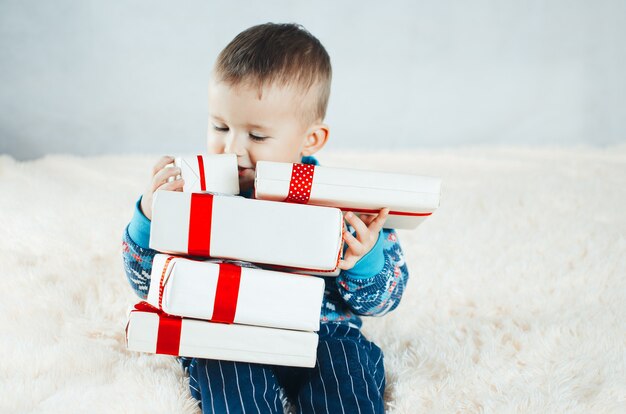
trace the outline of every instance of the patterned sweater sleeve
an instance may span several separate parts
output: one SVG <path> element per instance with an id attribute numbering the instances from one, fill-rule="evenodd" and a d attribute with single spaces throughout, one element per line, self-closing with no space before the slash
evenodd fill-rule
<path id="1" fill-rule="evenodd" d="M 123 264 L 127 279 L 131 287 L 140 298 L 146 299 L 150 283 L 150 275 L 154 256 L 158 252 L 149 248 L 150 226 L 150 221 L 143 214 L 140 208 L 141 197 L 136 204 L 133 217 L 128 225 L 125 229 L 122 241 L 122 252 Z"/>
<path id="2" fill-rule="evenodd" d="M 336 281 L 338 289 L 344 300 L 355 314 L 371 316 L 381 316 L 395 309 L 399 304 L 409 276 L 403 253 L 395 229 L 382 229 L 376 244 L 352 269 L 341 272 Z"/>

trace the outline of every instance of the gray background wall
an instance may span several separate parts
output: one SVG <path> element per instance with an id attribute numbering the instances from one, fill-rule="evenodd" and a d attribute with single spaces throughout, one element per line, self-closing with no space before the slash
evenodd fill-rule
<path id="1" fill-rule="evenodd" d="M 242 2 L 139 0 L 58 0 L 52 1 L 0 0 L 0 151 L 24 160 L 53 152 L 85 154 L 116 153 L 183 153 L 203 150 L 206 131 L 206 89 L 209 70 L 218 52 L 241 30 L 264 21 L 301 23 L 320 39 L 330 53 L 334 69 L 334 81 L 327 121 L 331 126 L 330 148 L 388 149 L 467 145 L 608 145 L 626 142 L 626 0 L 440 1 L 328 1 L 302 2 L 286 1 Z"/>

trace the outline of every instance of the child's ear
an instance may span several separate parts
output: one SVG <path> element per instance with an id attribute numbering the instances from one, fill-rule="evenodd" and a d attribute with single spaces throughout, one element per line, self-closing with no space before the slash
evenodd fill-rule
<path id="1" fill-rule="evenodd" d="M 320 123 L 312 126 L 308 131 L 302 148 L 301 155 L 306 156 L 312 155 L 322 149 L 326 143 L 328 139 L 329 133 L 329 128 L 327 124 Z"/>

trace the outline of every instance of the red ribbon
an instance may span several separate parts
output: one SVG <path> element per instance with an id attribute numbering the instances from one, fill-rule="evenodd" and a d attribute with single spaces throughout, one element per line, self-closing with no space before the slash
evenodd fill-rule
<path id="1" fill-rule="evenodd" d="M 236 311 L 241 274 L 241 267 L 228 263 L 219 263 L 219 272 L 217 285 L 214 302 L 212 321 L 231 324 L 234 320 Z"/>
<path id="2" fill-rule="evenodd" d="M 293 163 L 289 186 L 289 192 L 284 201 L 286 202 L 306 204 L 309 202 L 313 180 L 315 165 L 311 164 L 305 164 Z"/>
<path id="3" fill-rule="evenodd" d="M 198 167 L 199 167 L 200 181 L 201 191 L 206 191 L 205 171 L 204 170 L 203 159 L 202 155 L 197 155 Z"/>
<path id="4" fill-rule="evenodd" d="M 154 307 L 146 302 L 138 302 L 134 307 L 136 311 L 148 312 L 157 314 L 159 317 L 159 322 L 157 336 L 156 353 L 170 355 L 179 356 L 182 322 L 182 318 L 165 314 L 164 312 Z"/>
<path id="5" fill-rule="evenodd" d="M 212 219 L 212 213 L 213 195 L 208 193 L 192 193 L 191 198 L 190 215 L 188 237 L 188 254 L 198 256 L 210 256 L 211 223 Z"/>

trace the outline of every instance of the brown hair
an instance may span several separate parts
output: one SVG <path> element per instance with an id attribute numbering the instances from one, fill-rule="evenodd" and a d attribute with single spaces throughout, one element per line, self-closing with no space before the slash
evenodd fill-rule
<path id="1" fill-rule="evenodd" d="M 332 73 L 329 55 L 319 40 L 299 24 L 284 24 L 266 23 L 251 27 L 238 34 L 220 53 L 215 64 L 215 74 L 219 80 L 232 85 L 243 84 L 258 88 L 260 97 L 263 85 L 294 86 L 302 88 L 304 96 L 312 87 L 317 98 L 313 108 L 302 108 L 308 121 L 323 120 L 325 116 L 329 98 Z"/>

